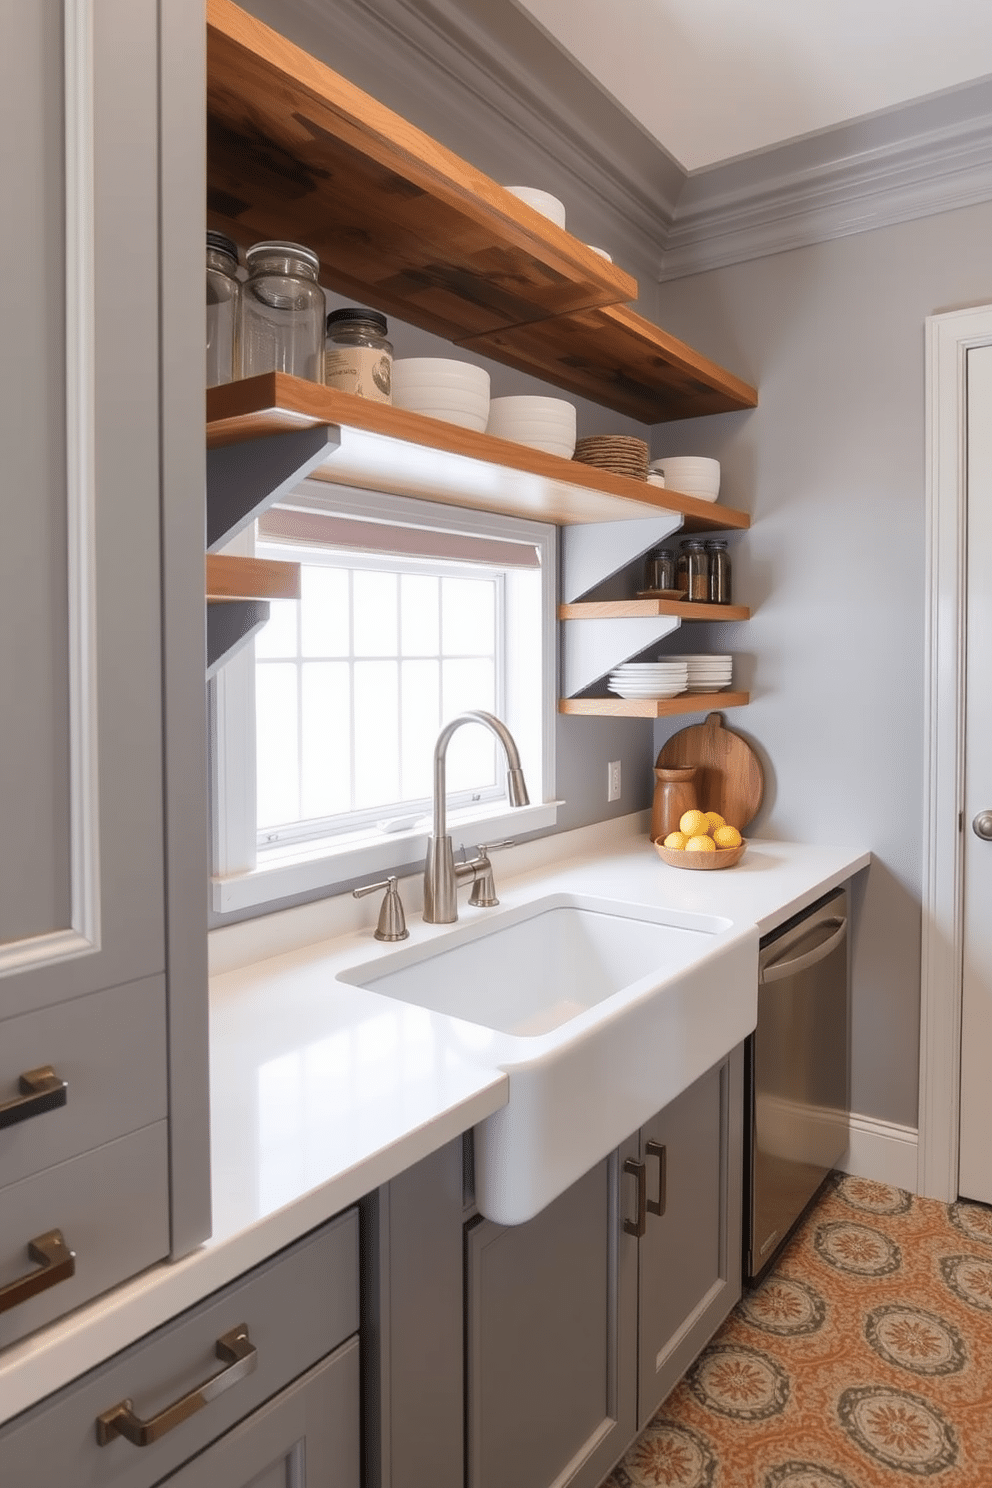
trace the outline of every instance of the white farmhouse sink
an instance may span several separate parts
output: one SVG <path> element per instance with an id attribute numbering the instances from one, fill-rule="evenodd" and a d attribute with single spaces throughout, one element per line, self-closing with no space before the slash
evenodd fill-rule
<path id="1" fill-rule="evenodd" d="M 755 1027 L 757 991 L 757 931 L 736 928 L 726 919 L 561 893 L 465 922 L 424 944 L 404 948 L 338 974 L 340 979 L 450 1019 L 450 1040 L 485 1066 L 502 1068 L 509 1077 L 509 1104 L 474 1129 L 476 1198 L 483 1215 L 504 1224 L 523 1222 L 541 1209 L 729 1051 Z"/>

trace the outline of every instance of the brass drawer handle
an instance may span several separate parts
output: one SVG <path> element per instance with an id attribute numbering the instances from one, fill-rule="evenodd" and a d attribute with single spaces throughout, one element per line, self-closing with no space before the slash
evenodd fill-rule
<path id="1" fill-rule="evenodd" d="M 0 1105 L 0 1129 L 11 1126 L 35 1116 L 65 1106 L 68 1098 L 68 1083 L 60 1078 L 50 1066 L 43 1066 L 20 1074 L 19 1082 L 21 1096 Z"/>
<path id="2" fill-rule="evenodd" d="M 217 1339 L 215 1344 L 216 1356 L 228 1366 L 150 1419 L 144 1421 L 134 1413 L 132 1400 L 128 1397 L 96 1418 L 96 1439 L 101 1448 L 120 1435 L 135 1446 L 144 1447 L 155 1442 L 256 1369 L 258 1361 L 257 1349 L 250 1341 L 247 1325 L 243 1323 Z"/>
<path id="3" fill-rule="evenodd" d="M 659 1177 L 658 1196 L 657 1200 L 647 1200 L 647 1210 L 651 1213 L 660 1217 L 665 1215 L 667 1200 L 667 1146 L 652 1139 L 645 1143 L 645 1152 L 648 1157 L 655 1156 L 659 1159 Z"/>
<path id="4" fill-rule="evenodd" d="M 37 1269 L 0 1288 L 0 1312 L 6 1311 L 40 1293 L 73 1276 L 75 1271 L 75 1253 L 68 1249 L 61 1231 L 54 1229 L 29 1241 L 27 1247 L 30 1258 L 39 1264 Z"/>
<path id="5" fill-rule="evenodd" d="M 644 1236 L 646 1229 L 646 1169 L 645 1164 L 629 1157 L 624 1163 L 624 1173 L 633 1175 L 637 1181 L 637 1220 L 633 1221 L 625 1217 L 623 1226 L 626 1233 L 638 1238 Z"/>

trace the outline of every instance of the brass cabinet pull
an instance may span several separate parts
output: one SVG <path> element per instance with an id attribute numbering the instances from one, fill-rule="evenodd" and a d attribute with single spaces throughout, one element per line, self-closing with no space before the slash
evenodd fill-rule
<path id="1" fill-rule="evenodd" d="M 667 1201 L 667 1147 L 652 1138 L 646 1142 L 645 1149 L 646 1157 L 657 1157 L 659 1161 L 659 1172 L 658 1199 L 647 1201 L 647 1210 L 651 1213 L 660 1217 L 665 1214 Z"/>
<path id="2" fill-rule="evenodd" d="M 21 1095 L 0 1105 L 0 1129 L 11 1126 L 35 1116 L 66 1105 L 68 1097 L 68 1083 L 60 1078 L 51 1067 L 47 1065 L 22 1073 L 19 1078 Z"/>
<path id="3" fill-rule="evenodd" d="M 250 1341 L 247 1325 L 242 1323 L 217 1339 L 215 1346 L 216 1356 L 227 1365 L 203 1383 L 150 1419 L 144 1421 L 134 1413 L 133 1401 L 128 1397 L 96 1418 L 96 1439 L 101 1448 L 120 1435 L 138 1448 L 152 1444 L 255 1370 L 258 1362 L 257 1348 Z"/>
<path id="4" fill-rule="evenodd" d="M 624 1232 L 638 1238 L 642 1237 L 646 1231 L 646 1169 L 645 1164 L 629 1157 L 624 1163 L 624 1172 L 635 1176 L 637 1183 L 637 1217 L 636 1222 L 624 1217 Z"/>
<path id="5" fill-rule="evenodd" d="M 75 1271 L 75 1253 L 68 1249 L 61 1231 L 54 1229 L 28 1241 L 27 1247 L 30 1258 L 38 1264 L 38 1268 L 0 1288 L 0 1312 L 6 1311 L 73 1276 Z"/>

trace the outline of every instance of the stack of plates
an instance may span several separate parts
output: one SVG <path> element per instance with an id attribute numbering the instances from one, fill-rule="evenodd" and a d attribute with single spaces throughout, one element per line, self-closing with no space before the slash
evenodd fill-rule
<path id="1" fill-rule="evenodd" d="M 608 690 L 621 697 L 636 699 L 671 698 L 687 690 L 688 667 L 684 659 L 680 659 L 647 663 L 624 663 L 615 668 L 608 676 Z"/>
<path id="2" fill-rule="evenodd" d="M 727 654 L 717 655 L 684 655 L 681 660 L 687 663 L 688 675 L 686 691 L 690 693 L 706 693 L 726 690 L 731 685 L 732 669 L 732 655 Z"/>
<path id="3" fill-rule="evenodd" d="M 580 439 L 576 442 L 574 459 L 601 469 L 640 480 L 646 480 L 648 471 L 648 447 L 645 441 L 629 436 L 595 436 Z"/>

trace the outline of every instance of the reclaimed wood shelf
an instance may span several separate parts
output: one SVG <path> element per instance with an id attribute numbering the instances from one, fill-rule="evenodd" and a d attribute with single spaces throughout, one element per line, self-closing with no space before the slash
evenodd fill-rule
<path id="1" fill-rule="evenodd" d="M 751 521 L 745 512 L 581 464 L 439 420 L 378 403 L 282 373 L 269 373 L 207 390 L 207 442 L 209 450 L 312 426 L 337 426 L 341 441 L 311 473 L 312 479 L 480 510 L 494 511 L 562 525 L 638 520 L 660 513 L 680 515 L 684 532 L 746 529 Z"/>
<path id="2" fill-rule="evenodd" d="M 669 699 L 625 699 L 618 697 L 586 697 L 560 699 L 558 706 L 559 713 L 567 715 L 641 718 L 652 719 L 667 716 L 709 711 L 714 708 L 722 709 L 746 705 L 751 700 L 748 692 L 724 692 L 726 693 L 684 695 Z"/>
<path id="3" fill-rule="evenodd" d="M 636 280 L 377 101 L 228 0 L 207 0 L 207 221 L 245 246 L 262 239 L 292 239 L 313 248 L 321 262 L 321 282 L 346 296 L 647 423 L 754 407 L 755 389 L 639 315 L 628 303 L 638 297 Z"/>
<path id="4" fill-rule="evenodd" d="M 564 390 L 592 400 L 648 424 L 756 407 L 758 399 L 757 390 L 623 304 L 559 317 L 552 322 L 503 329 L 464 340 L 462 344 L 527 373 L 536 375 Z"/>
<path id="5" fill-rule="evenodd" d="M 207 70 L 208 220 L 243 244 L 266 239 L 291 239 L 310 246 L 321 260 L 321 281 L 340 293 L 452 340 L 567 312 L 637 298 L 636 281 L 353 84 L 227 0 L 207 0 Z"/>
<path id="6" fill-rule="evenodd" d="M 300 564 L 278 560 L 265 560 L 234 555 L 208 554 L 206 558 L 206 596 L 209 601 L 223 602 L 241 600 L 300 599 Z"/>
<path id="7" fill-rule="evenodd" d="M 749 606 L 659 599 L 628 599 L 615 601 L 590 601 L 561 604 L 558 608 L 558 620 L 616 619 L 647 618 L 658 616 L 669 616 L 688 621 L 743 621 L 752 618 Z"/>

